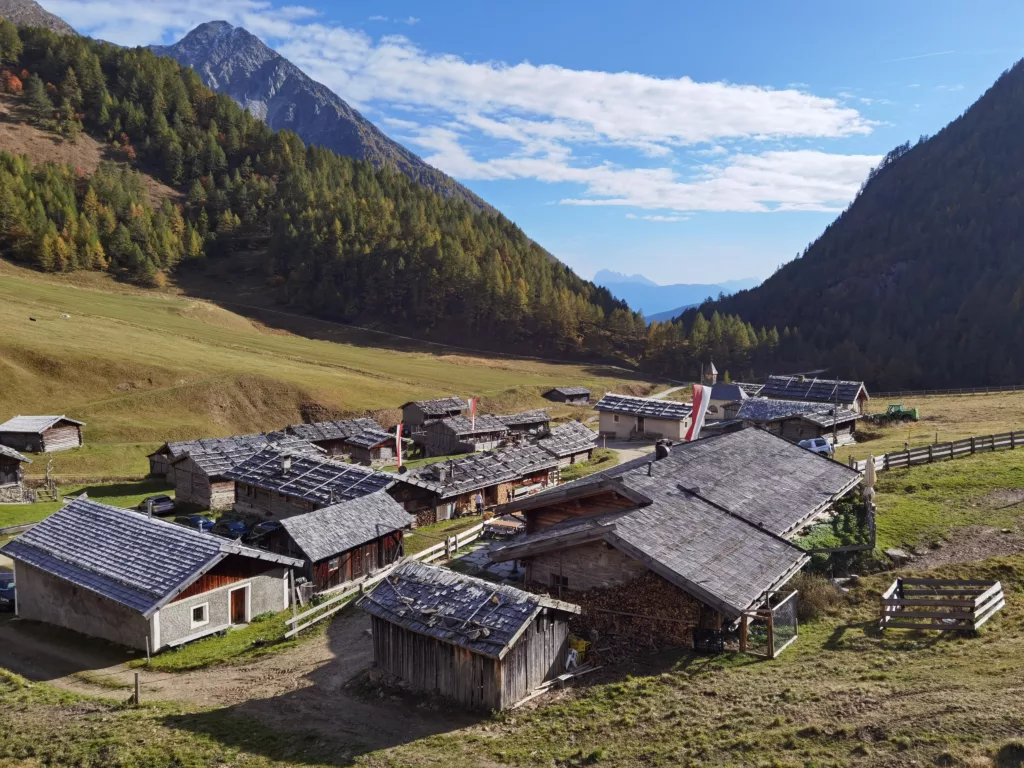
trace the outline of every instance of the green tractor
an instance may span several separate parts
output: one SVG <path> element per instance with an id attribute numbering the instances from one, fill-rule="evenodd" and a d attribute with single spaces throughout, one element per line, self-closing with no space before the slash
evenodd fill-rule
<path id="1" fill-rule="evenodd" d="M 916 408 L 907 408 L 902 404 L 889 404 L 885 413 L 879 414 L 873 414 L 870 418 L 873 423 L 884 425 L 899 422 L 916 422 L 920 420 L 919 410 Z"/>

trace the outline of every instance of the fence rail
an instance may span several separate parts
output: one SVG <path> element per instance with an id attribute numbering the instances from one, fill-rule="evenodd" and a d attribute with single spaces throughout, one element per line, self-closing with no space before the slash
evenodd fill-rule
<path id="1" fill-rule="evenodd" d="M 286 620 L 286 625 L 291 627 L 285 634 L 286 639 L 296 635 L 302 630 L 332 616 L 346 607 L 353 598 L 364 593 L 370 587 L 385 579 L 404 562 L 410 559 L 428 563 L 441 558 L 449 559 L 460 549 L 479 538 L 485 525 L 481 523 L 447 538 L 444 541 L 408 556 L 346 590 L 313 607 Z"/>
<path id="2" fill-rule="evenodd" d="M 1015 384 L 1013 385 L 1006 385 L 966 388 L 935 389 L 915 390 L 904 390 L 885 392 L 875 392 L 871 393 L 872 398 L 883 399 L 902 397 L 946 395 L 970 395 L 1014 391 L 1024 391 L 1024 384 Z"/>
<path id="3" fill-rule="evenodd" d="M 1024 431 L 1018 431 L 998 434 L 972 437 L 944 443 L 940 443 L 909 449 L 905 451 L 888 453 L 874 458 L 875 470 L 883 470 L 901 468 L 985 452 L 991 452 L 1004 449 L 1013 450 L 1020 446 L 1024 446 Z M 857 460 L 852 457 L 847 461 L 850 467 L 863 472 L 867 467 L 867 460 Z"/>
<path id="4" fill-rule="evenodd" d="M 988 581 L 899 578 L 880 597 L 880 625 L 881 629 L 894 628 L 947 631 L 976 631 L 1006 604 L 1000 581 Z"/>

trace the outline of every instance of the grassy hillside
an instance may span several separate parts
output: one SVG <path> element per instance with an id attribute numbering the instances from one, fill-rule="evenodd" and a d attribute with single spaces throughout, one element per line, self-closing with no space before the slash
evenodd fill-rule
<path id="1" fill-rule="evenodd" d="M 45 276 L 0 262 L 0 414 L 66 413 L 87 422 L 85 449 L 54 455 L 55 471 L 66 478 L 126 477 L 146 473 L 145 454 L 164 440 L 274 429 L 310 417 L 377 412 L 385 422 L 397 422 L 399 405 L 409 400 L 450 394 L 481 395 L 486 408 L 544 407 L 540 392 L 555 384 L 584 383 L 599 392 L 623 386 L 642 393 L 651 387 L 614 368 L 422 351 L 407 343 L 401 351 L 379 347 L 387 338 L 332 326 L 332 342 L 311 339 L 266 327 L 208 303 L 171 295 L 131 289 L 98 275 Z M 45 462 L 35 462 L 29 472 L 43 472 Z M 553 409 L 568 415 L 570 408 Z"/>

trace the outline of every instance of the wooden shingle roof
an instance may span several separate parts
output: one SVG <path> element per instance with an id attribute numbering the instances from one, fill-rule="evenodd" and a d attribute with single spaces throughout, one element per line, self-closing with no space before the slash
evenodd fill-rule
<path id="1" fill-rule="evenodd" d="M 451 397 L 420 401 L 413 401 L 403 404 L 403 408 L 409 405 L 416 405 L 427 417 L 442 417 L 458 411 L 468 409 L 469 405 L 461 397 L 453 396 Z"/>
<path id="2" fill-rule="evenodd" d="M 399 481 L 427 489 L 438 495 L 440 499 L 450 498 L 499 484 L 518 480 L 530 474 L 557 466 L 558 458 L 537 445 L 528 445 L 519 447 L 481 453 L 450 461 L 437 463 L 397 476 Z"/>
<path id="3" fill-rule="evenodd" d="M 837 410 L 827 403 L 771 399 L 758 397 L 745 400 L 736 414 L 736 418 L 761 424 L 767 424 L 786 419 L 797 417 L 816 425 L 826 427 L 835 424 L 843 424 L 860 418 L 857 413 L 841 407 Z"/>
<path id="4" fill-rule="evenodd" d="M 692 411 L 692 404 L 651 398 L 644 398 L 608 393 L 594 406 L 596 410 L 628 415 L 642 416 L 650 418 L 681 421 L 689 416 Z"/>
<path id="5" fill-rule="evenodd" d="M 498 415 L 497 419 L 505 425 L 510 427 L 519 426 L 527 426 L 532 424 L 545 423 L 550 421 L 550 415 L 544 410 L 531 410 L 509 415 Z"/>
<path id="6" fill-rule="evenodd" d="M 316 562 L 339 554 L 355 547 L 411 525 L 415 520 L 415 516 L 411 515 L 383 490 L 374 493 L 328 506 L 315 511 L 282 519 L 282 525 L 292 539 L 312 562 Z"/>
<path id="7" fill-rule="evenodd" d="M 508 431 L 508 427 L 496 416 L 486 414 L 477 416 L 474 421 L 464 416 L 454 416 L 443 419 L 440 423 L 450 430 L 457 436 L 470 435 L 484 433 L 504 433 Z"/>
<path id="8" fill-rule="evenodd" d="M 344 440 L 362 432 L 371 431 L 383 432 L 381 425 L 374 419 L 367 417 L 339 420 L 331 420 L 287 426 L 286 431 L 291 434 L 302 438 L 311 441 Z"/>
<path id="9" fill-rule="evenodd" d="M 856 402 L 862 392 L 865 396 L 868 392 L 863 382 L 811 378 L 795 376 L 775 376 L 770 377 L 759 393 L 763 397 L 769 397 L 779 399 L 812 401 L 817 402 L 837 402 L 842 405 L 850 405 Z"/>
<path id="10" fill-rule="evenodd" d="M 595 447 L 598 435 L 579 421 L 572 421 L 553 428 L 549 436 L 538 441 L 539 446 L 556 456 L 563 457 L 589 450 Z"/>
<path id="11" fill-rule="evenodd" d="M 0 457 L 5 457 L 16 460 L 23 463 L 32 463 L 31 460 L 9 447 L 0 444 Z"/>
<path id="12" fill-rule="evenodd" d="M 29 416 L 23 416 L 19 415 L 8 420 L 0 425 L 0 433 L 17 433 L 40 434 L 61 422 L 65 422 L 74 426 L 82 426 L 86 424 L 63 415 Z"/>
<path id="13" fill-rule="evenodd" d="M 553 392 L 557 392 L 565 396 L 570 397 L 589 396 L 591 391 L 587 388 L 582 386 L 565 386 L 561 387 L 555 387 L 544 393 L 545 396 Z"/>
<path id="14" fill-rule="evenodd" d="M 464 575 L 447 569 L 415 562 L 406 562 L 357 602 L 358 607 L 375 616 L 401 627 L 494 659 L 502 660 L 540 611 L 547 609 L 579 614 L 578 606 L 524 591 L 508 585 L 501 585 Z"/>

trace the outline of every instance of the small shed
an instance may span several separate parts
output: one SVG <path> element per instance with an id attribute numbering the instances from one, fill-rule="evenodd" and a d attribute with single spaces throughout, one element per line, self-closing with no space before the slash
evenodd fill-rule
<path id="1" fill-rule="evenodd" d="M 856 424 L 860 417 L 860 413 L 844 408 L 837 408 L 826 403 L 781 400 L 766 398 L 752 398 L 745 401 L 735 416 L 745 424 L 763 429 L 793 442 L 820 437 L 835 441 L 838 445 L 851 444 L 855 441 Z"/>
<path id="2" fill-rule="evenodd" d="M 579 421 L 571 421 L 552 429 L 549 436 L 538 441 L 539 446 L 557 458 L 560 466 L 570 465 L 591 459 L 596 446 L 597 434 Z"/>
<path id="3" fill-rule="evenodd" d="M 304 561 L 304 574 L 316 592 L 328 590 L 365 578 L 397 561 L 403 555 L 403 530 L 411 526 L 415 519 L 385 492 L 379 491 L 368 495 L 331 505 L 315 511 L 282 520 L 282 528 L 269 533 L 265 539 L 267 548 Z"/>
<path id="4" fill-rule="evenodd" d="M 0 503 L 10 504 L 23 503 L 29 503 L 35 500 L 32 492 L 25 488 L 23 465 L 32 461 L 11 448 L 0 445 Z"/>
<path id="5" fill-rule="evenodd" d="M 223 474 L 235 482 L 235 495 L 234 512 L 255 518 L 281 520 L 389 488 L 395 481 L 395 476 L 360 466 L 266 448 Z"/>
<path id="6" fill-rule="evenodd" d="M 395 460 L 397 436 L 382 429 L 370 428 L 352 435 L 346 439 L 345 443 L 350 461 L 367 466 L 379 466 L 388 464 Z"/>
<path id="7" fill-rule="evenodd" d="M 439 567 L 410 562 L 399 567 L 356 604 L 371 615 L 375 663 L 381 669 L 404 680 L 419 689 L 442 696 L 468 708 L 487 711 L 507 709 L 530 694 L 538 686 L 564 672 L 568 654 L 569 618 L 580 611 L 576 605 L 456 573 Z"/>
<path id="8" fill-rule="evenodd" d="M 16 613 L 20 618 L 49 623 L 136 649 L 158 651 L 250 622 L 255 615 L 288 608 L 288 569 L 303 565 L 300 560 L 244 546 L 220 536 L 198 531 L 134 511 L 76 499 L 2 547 L 0 552 L 13 559 L 17 586 Z"/>
<path id="9" fill-rule="evenodd" d="M 579 386 L 566 386 L 552 388 L 542 395 L 551 401 L 573 405 L 588 405 L 590 398 L 590 390 L 585 387 Z"/>
<path id="10" fill-rule="evenodd" d="M 83 445 L 82 428 L 85 423 L 63 416 L 17 416 L 0 425 L 0 444 L 16 450 L 34 453 L 56 452 L 76 448 Z"/>
<path id="11" fill-rule="evenodd" d="M 402 423 L 409 428 L 412 433 L 418 431 L 428 424 L 434 421 L 459 415 L 470 406 L 461 397 L 454 396 L 438 399 L 408 402 L 402 405 Z"/>
<path id="12" fill-rule="evenodd" d="M 559 461 L 555 456 L 537 445 L 526 445 L 433 464 L 413 471 L 396 475 L 397 483 L 389 493 L 409 511 L 416 515 L 417 525 L 423 525 L 475 512 L 477 496 L 481 497 L 484 507 L 492 507 L 557 484 Z"/>
<path id="13" fill-rule="evenodd" d="M 531 410 L 514 414 L 497 416 L 498 420 L 502 422 L 511 432 L 533 437 L 543 437 L 550 433 L 550 415 L 544 410 Z"/>
<path id="14" fill-rule="evenodd" d="M 608 393 L 594 406 L 599 412 L 600 435 L 616 439 L 625 439 L 649 437 L 683 440 L 691 422 L 692 404 L 653 398 L 644 398 Z"/>
<path id="15" fill-rule="evenodd" d="M 386 430 L 374 419 L 367 417 L 352 419 L 332 420 L 303 424 L 291 425 L 284 430 L 290 434 L 313 443 L 323 449 L 329 456 L 344 455 L 352 455 L 353 449 L 352 438 L 365 433 L 378 434 L 386 434 Z"/>
<path id="16" fill-rule="evenodd" d="M 870 398 L 864 382 L 814 378 L 805 376 L 790 376 L 772 375 L 758 393 L 762 397 L 784 400 L 823 403 L 830 403 L 841 406 L 860 414 L 864 413 Z"/>
<path id="17" fill-rule="evenodd" d="M 472 453 L 497 449 L 509 434 L 509 428 L 494 415 L 481 415 L 473 419 L 460 416 L 456 416 L 433 422 L 427 425 L 422 438 L 422 444 L 427 456 L 444 456 L 462 453 Z"/>

